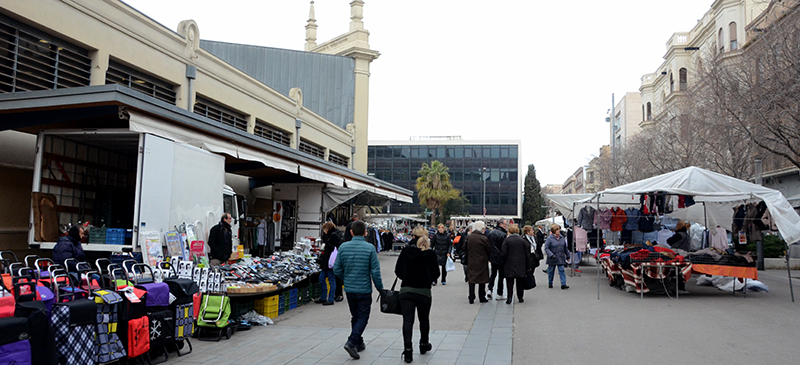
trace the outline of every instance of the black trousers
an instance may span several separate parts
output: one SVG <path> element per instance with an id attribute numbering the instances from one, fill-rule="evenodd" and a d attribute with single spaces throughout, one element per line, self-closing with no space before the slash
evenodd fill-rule
<path id="1" fill-rule="evenodd" d="M 468 299 L 471 301 L 474 301 L 476 297 L 475 294 L 475 286 L 477 285 L 479 286 L 479 290 L 478 297 L 481 301 L 485 301 L 486 299 L 486 284 L 480 283 L 482 284 L 479 284 L 469 283 L 469 295 Z"/>
<path id="2" fill-rule="evenodd" d="M 335 276 L 336 280 L 335 297 L 343 297 L 343 280 L 341 277 L 337 276 L 336 277 Z"/>
<path id="3" fill-rule="evenodd" d="M 506 278 L 507 291 L 507 295 L 509 299 L 513 298 L 514 288 L 514 284 L 516 281 L 517 298 L 522 301 L 524 293 L 525 277 L 521 278 Z"/>
<path id="4" fill-rule="evenodd" d="M 495 279 L 497 278 L 497 287 L 496 294 L 502 296 L 503 294 L 503 282 L 504 274 L 503 265 L 499 265 L 491 264 L 491 274 L 489 283 L 488 287 L 489 291 L 493 291 Z"/>
<path id="5" fill-rule="evenodd" d="M 432 302 L 432 298 L 416 293 L 400 293 L 400 302 L 403 318 L 403 333 L 404 343 L 406 348 L 411 348 L 412 344 L 412 335 L 414 323 L 414 315 L 416 311 L 420 324 L 420 339 L 419 343 L 424 344 L 429 343 L 430 322 L 429 319 Z"/>
<path id="6" fill-rule="evenodd" d="M 446 282 L 447 271 L 446 270 L 446 263 L 442 265 L 441 266 L 441 282 Z"/>

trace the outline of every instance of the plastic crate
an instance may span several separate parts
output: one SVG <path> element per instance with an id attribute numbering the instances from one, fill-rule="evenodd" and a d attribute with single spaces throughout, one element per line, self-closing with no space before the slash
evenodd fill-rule
<path id="1" fill-rule="evenodd" d="M 283 292 L 285 293 L 281 294 L 282 300 L 284 307 L 286 310 L 290 309 L 289 306 L 291 298 L 289 294 L 291 293 L 287 292 Z"/>
<path id="2" fill-rule="evenodd" d="M 94 244 L 105 244 L 106 242 L 106 229 L 98 228 L 94 228 L 89 230 L 89 241 L 87 242 Z"/>
<path id="3" fill-rule="evenodd" d="M 230 317 L 233 319 L 237 319 L 247 313 L 255 309 L 255 301 L 231 301 L 231 313 Z"/>
<path id="4" fill-rule="evenodd" d="M 271 319 L 275 318 L 280 314 L 277 309 L 274 311 L 269 311 L 264 314 L 261 314 Z"/>
<path id="5" fill-rule="evenodd" d="M 292 289 L 291 289 L 289 293 L 290 298 L 298 299 L 299 290 L 296 288 Z"/>
<path id="6" fill-rule="evenodd" d="M 107 244 L 124 245 L 125 241 L 126 229 L 111 228 L 106 229 L 105 242 Z"/>

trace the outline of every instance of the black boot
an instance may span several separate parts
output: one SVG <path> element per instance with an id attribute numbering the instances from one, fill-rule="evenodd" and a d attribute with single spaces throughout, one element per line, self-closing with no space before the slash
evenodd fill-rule
<path id="1" fill-rule="evenodd" d="M 413 360 L 413 349 L 411 344 L 405 344 L 405 348 L 403 352 L 402 353 L 403 360 L 407 363 L 411 363 Z"/>
<path id="2" fill-rule="evenodd" d="M 420 354 L 424 354 L 426 353 L 432 349 L 432 344 L 428 342 L 429 343 L 420 343 Z"/>

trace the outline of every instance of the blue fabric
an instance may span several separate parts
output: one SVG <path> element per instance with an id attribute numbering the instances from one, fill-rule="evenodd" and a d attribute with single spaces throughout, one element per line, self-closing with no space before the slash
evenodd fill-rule
<path id="1" fill-rule="evenodd" d="M 558 268 L 559 276 L 561 283 L 562 286 L 566 285 L 566 277 L 564 269 L 564 265 L 549 265 L 547 270 L 548 272 L 548 285 L 552 285 L 554 277 L 555 268 L 557 267 Z"/>
<path id="2" fill-rule="evenodd" d="M 634 231 L 639 229 L 639 220 L 642 215 L 641 210 L 634 208 L 629 208 L 624 211 L 627 217 L 627 221 L 623 225 L 623 230 L 627 230 Z"/>
<path id="3" fill-rule="evenodd" d="M 57 264 L 64 265 L 66 266 L 64 261 L 69 258 L 73 258 L 79 261 L 85 261 L 85 254 L 79 241 L 69 236 L 60 236 L 53 250 L 52 255 L 53 261 Z M 76 269 L 74 264 L 70 264 L 69 271 L 75 271 Z"/>
<path id="4" fill-rule="evenodd" d="M 643 235 L 643 239 L 645 242 L 649 241 L 654 244 L 658 239 L 658 232 L 656 231 L 652 231 L 654 232 L 645 232 Z"/>
<path id="5" fill-rule="evenodd" d="M 320 300 L 334 301 L 334 294 L 336 286 L 336 280 L 333 270 L 321 270 L 319 277 L 319 281 L 321 285 L 321 293 Z M 326 278 L 329 281 L 331 290 L 328 292 L 328 285 L 326 282 Z"/>
<path id="6" fill-rule="evenodd" d="M 367 325 L 369 319 L 372 299 L 370 293 L 363 294 L 359 293 L 348 293 L 346 294 L 351 315 L 351 332 L 347 342 L 354 347 L 364 341 L 362 335 Z"/>

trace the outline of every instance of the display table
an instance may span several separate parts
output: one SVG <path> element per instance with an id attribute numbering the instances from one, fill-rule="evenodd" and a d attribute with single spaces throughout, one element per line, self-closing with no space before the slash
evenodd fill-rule
<path id="1" fill-rule="evenodd" d="M 642 262 L 632 263 L 630 269 L 626 269 L 615 263 L 608 257 L 604 257 L 600 259 L 603 268 L 611 281 L 615 281 L 615 276 L 621 276 L 624 281 L 625 285 L 629 285 L 634 288 L 636 293 L 640 293 L 642 297 L 644 293 L 651 291 L 644 283 L 644 276 L 656 279 L 664 279 L 675 274 L 677 270 L 686 282 L 691 278 L 692 270 L 692 264 L 688 262 L 673 263 L 659 262 Z"/>
<path id="2" fill-rule="evenodd" d="M 758 280 L 758 273 L 756 267 L 725 266 L 720 265 L 698 264 L 692 264 L 692 270 L 697 273 L 703 274 L 741 278 L 746 278 L 756 280 Z"/>

